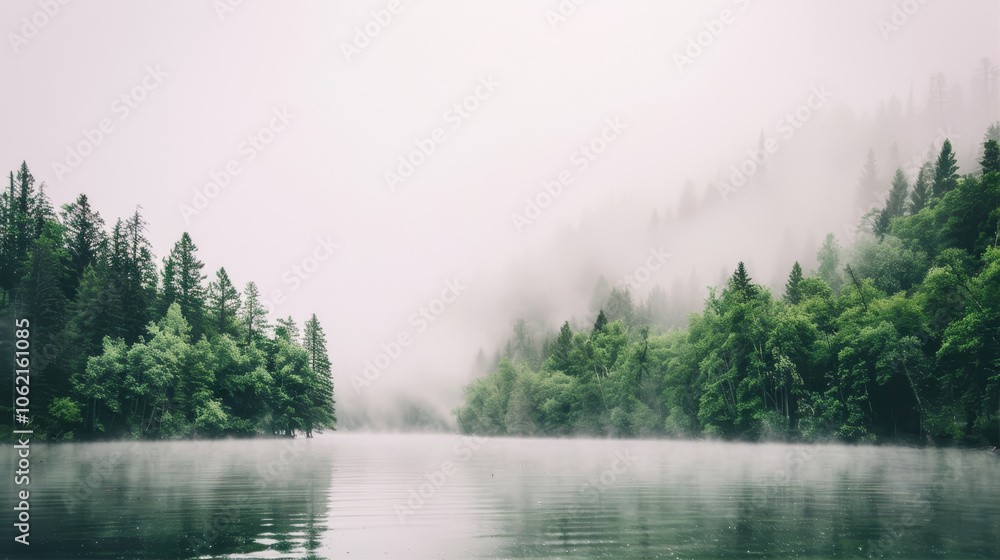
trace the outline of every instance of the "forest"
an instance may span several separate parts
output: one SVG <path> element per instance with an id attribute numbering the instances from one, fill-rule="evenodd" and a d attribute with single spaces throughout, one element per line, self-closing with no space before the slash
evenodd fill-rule
<path id="1" fill-rule="evenodd" d="M 311 434 L 336 427 L 335 404 L 324 330 L 314 314 L 300 328 L 291 317 L 270 323 L 255 282 L 248 282 L 241 294 L 222 267 L 208 283 L 194 242 L 186 231 L 158 266 L 147 237 L 147 225 L 138 207 L 126 220 L 119 219 L 110 231 L 84 194 L 55 211 L 42 183 L 38 188 L 27 164 L 23 162 L 0 198 L 0 313 L 8 327 L 0 333 L 5 358 L 4 379 L 13 387 L 15 320 L 28 319 L 30 406 L 29 422 L 12 429 L 30 429 L 37 439 L 167 438 Z M 14 418 L 13 399 L 0 406 L 4 418 Z"/>
<path id="2" fill-rule="evenodd" d="M 935 160 L 925 163 L 911 183 L 901 168 L 894 173 L 885 203 L 862 217 L 855 245 L 842 248 L 833 233 L 827 235 L 817 254 L 818 270 L 806 273 L 798 262 L 789 263 L 788 279 L 780 296 L 756 282 L 742 261 L 720 289 L 711 288 L 702 311 L 690 314 L 684 329 L 662 320 L 666 298 L 662 288 L 654 288 L 643 303 L 636 304 L 628 288 L 609 288 L 602 278 L 594 292 L 594 326 L 574 332 L 567 320 L 558 332 L 536 338 L 522 319 L 515 324 L 512 337 L 484 374 L 465 388 L 465 402 L 453 411 L 462 433 L 513 436 L 713 437 L 742 440 L 770 440 L 931 443 L 965 445 L 997 445 L 1000 431 L 1000 124 L 993 124 L 985 135 L 976 171 L 960 175 L 951 143 L 945 139 Z M 859 188 L 877 189 L 872 154 L 860 175 Z"/>

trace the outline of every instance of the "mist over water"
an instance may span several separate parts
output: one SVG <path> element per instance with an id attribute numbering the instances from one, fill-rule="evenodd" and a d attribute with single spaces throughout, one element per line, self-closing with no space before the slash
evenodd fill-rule
<path id="1" fill-rule="evenodd" d="M 621 440 L 478 438 L 443 435 L 339 435 L 285 441 L 160 442 L 44 445 L 35 452 L 45 468 L 33 482 L 40 490 L 32 503 L 33 530 L 47 537 L 32 551 L 47 557 L 106 558 L 186 558 L 203 555 L 237 558 L 451 558 L 530 558 L 560 556 L 582 558 L 732 558 L 765 557 L 832 558 L 995 558 L 1000 552 L 1000 491 L 997 460 L 981 451 L 876 447 Z M 9 510 L 13 493 L 6 493 L 0 505 Z"/>

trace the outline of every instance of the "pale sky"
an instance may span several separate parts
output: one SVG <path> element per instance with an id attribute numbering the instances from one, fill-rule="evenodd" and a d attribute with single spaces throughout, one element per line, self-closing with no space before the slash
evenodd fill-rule
<path id="1" fill-rule="evenodd" d="M 983 56 L 1000 63 L 1000 3 L 990 0 L 905 2 L 877 1 L 586 1 L 554 26 L 551 14 L 570 0 L 283 2 L 244 2 L 225 12 L 226 0 L 156 2 L 7 0 L 0 7 L 6 44 L 0 51 L 5 78 L 0 150 L 4 171 L 26 161 L 58 207 L 84 191 L 109 225 L 141 204 L 158 260 L 188 230 L 210 277 L 223 265 L 240 288 L 249 280 L 286 295 L 274 313 L 302 321 L 315 311 L 327 331 L 341 409 L 349 411 L 364 399 L 385 403 L 402 394 L 446 411 L 457 403 L 474 353 L 482 346 L 490 354 L 531 299 L 545 301 L 552 324 L 582 313 L 597 274 L 621 275 L 642 264 L 650 246 L 668 245 L 675 259 L 655 280 L 665 285 L 696 272 L 710 281 L 739 258 L 766 262 L 766 247 L 752 233 L 776 214 L 795 213 L 773 229 L 807 237 L 835 187 L 819 189 L 764 205 L 748 196 L 725 203 L 724 212 L 754 216 L 742 226 L 701 224 L 668 239 L 643 239 L 631 214 L 614 217 L 616 204 L 650 205 L 644 217 L 675 203 L 687 178 L 703 189 L 765 134 L 774 135 L 781 116 L 807 102 L 815 86 L 834 93 L 815 118 L 781 147 L 792 178 L 794 160 L 819 162 L 816 146 L 829 146 L 843 166 L 818 163 L 801 171 L 852 179 L 868 146 L 848 141 L 865 133 L 857 122 L 894 94 L 904 105 L 911 91 L 922 107 L 930 74 L 943 71 L 973 104 L 972 80 Z M 359 398 L 349 379 L 403 330 L 414 341 Z M 573 181 L 521 234 L 510 217 L 566 170 Z M 468 288 L 422 333 L 410 316 L 431 303 L 454 277 Z M 182 209 L 234 160 L 240 172 L 195 215 L 184 216 Z M 435 148 L 393 192 L 385 179 L 419 143 Z M 309 266 L 319 238 L 339 244 L 333 255 L 297 283 L 287 281 L 293 266 Z M 574 162 L 574 152 L 603 134 L 607 148 L 584 169 Z M 969 112 L 961 142 L 973 147 L 989 117 Z M 700 36 L 708 45 L 680 69 L 674 57 Z M 67 173 L 67 150 L 82 144 L 87 154 Z M 597 232 L 581 230 L 590 219 L 620 226 Z M 931 129 L 922 138 L 897 140 L 923 147 L 935 136 Z M 831 219 L 824 230 L 838 229 L 842 219 Z"/>

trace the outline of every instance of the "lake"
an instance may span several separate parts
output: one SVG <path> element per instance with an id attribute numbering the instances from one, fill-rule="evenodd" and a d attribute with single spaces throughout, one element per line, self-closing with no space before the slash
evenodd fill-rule
<path id="1" fill-rule="evenodd" d="M 3 549 L 18 559 L 29 548 L 34 558 L 184 558 L 224 556 L 235 558 L 866 558 L 1000 558 L 1000 460 L 984 451 L 890 447 L 629 440 L 474 438 L 456 435 L 382 435 L 334 432 L 311 439 L 32 444 L 30 548 L 15 543 L 8 521 Z M 0 502 L 8 520 L 13 518 L 14 477 Z M 16 463 L 10 444 L 2 450 L 4 465 Z"/>

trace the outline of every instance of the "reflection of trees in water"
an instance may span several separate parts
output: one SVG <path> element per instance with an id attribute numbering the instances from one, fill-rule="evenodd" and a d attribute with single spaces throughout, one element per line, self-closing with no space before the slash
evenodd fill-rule
<path id="1" fill-rule="evenodd" d="M 997 515 L 987 513 L 992 499 L 1000 498 L 995 483 L 984 497 L 982 485 L 996 475 L 996 465 L 980 465 L 981 471 L 973 476 L 955 477 L 954 472 L 977 472 L 965 466 L 948 465 L 942 455 L 965 458 L 969 451 L 906 450 L 902 458 L 897 449 L 838 449 L 834 452 L 857 456 L 830 466 L 828 457 L 821 458 L 807 476 L 801 472 L 782 483 L 773 482 L 768 469 L 732 474 L 731 478 L 677 474 L 673 478 L 646 472 L 602 494 L 596 504 L 572 482 L 565 481 L 552 503 L 538 504 L 536 497 L 541 490 L 536 483 L 505 489 L 509 497 L 504 505 L 514 511 L 506 519 L 501 557 L 569 556 L 574 557 L 693 557 L 726 558 L 775 557 L 839 558 L 872 557 L 945 557 L 994 558 L 1000 546 L 1000 527 L 995 527 Z M 881 538 L 883 547 L 873 547 Z M 817 479 L 815 472 L 828 474 Z"/>
<path id="2" fill-rule="evenodd" d="M 325 527 L 333 459 L 324 455 L 322 446 L 301 444 L 297 458 L 286 453 L 284 464 L 277 459 L 291 440 L 256 440 L 252 441 L 214 442 L 209 448 L 193 442 L 143 442 L 140 451 L 125 455 L 90 498 L 74 504 L 74 510 L 38 518 L 32 533 L 45 536 L 32 543 L 32 552 L 43 558 L 136 558 L 178 559 L 209 555 L 238 555 L 270 550 L 302 556 L 318 548 Z M 85 456 L 77 451 L 81 443 L 54 447 L 48 462 L 52 480 L 39 478 L 39 485 L 72 489 L 74 483 L 86 478 L 103 455 Z"/>

